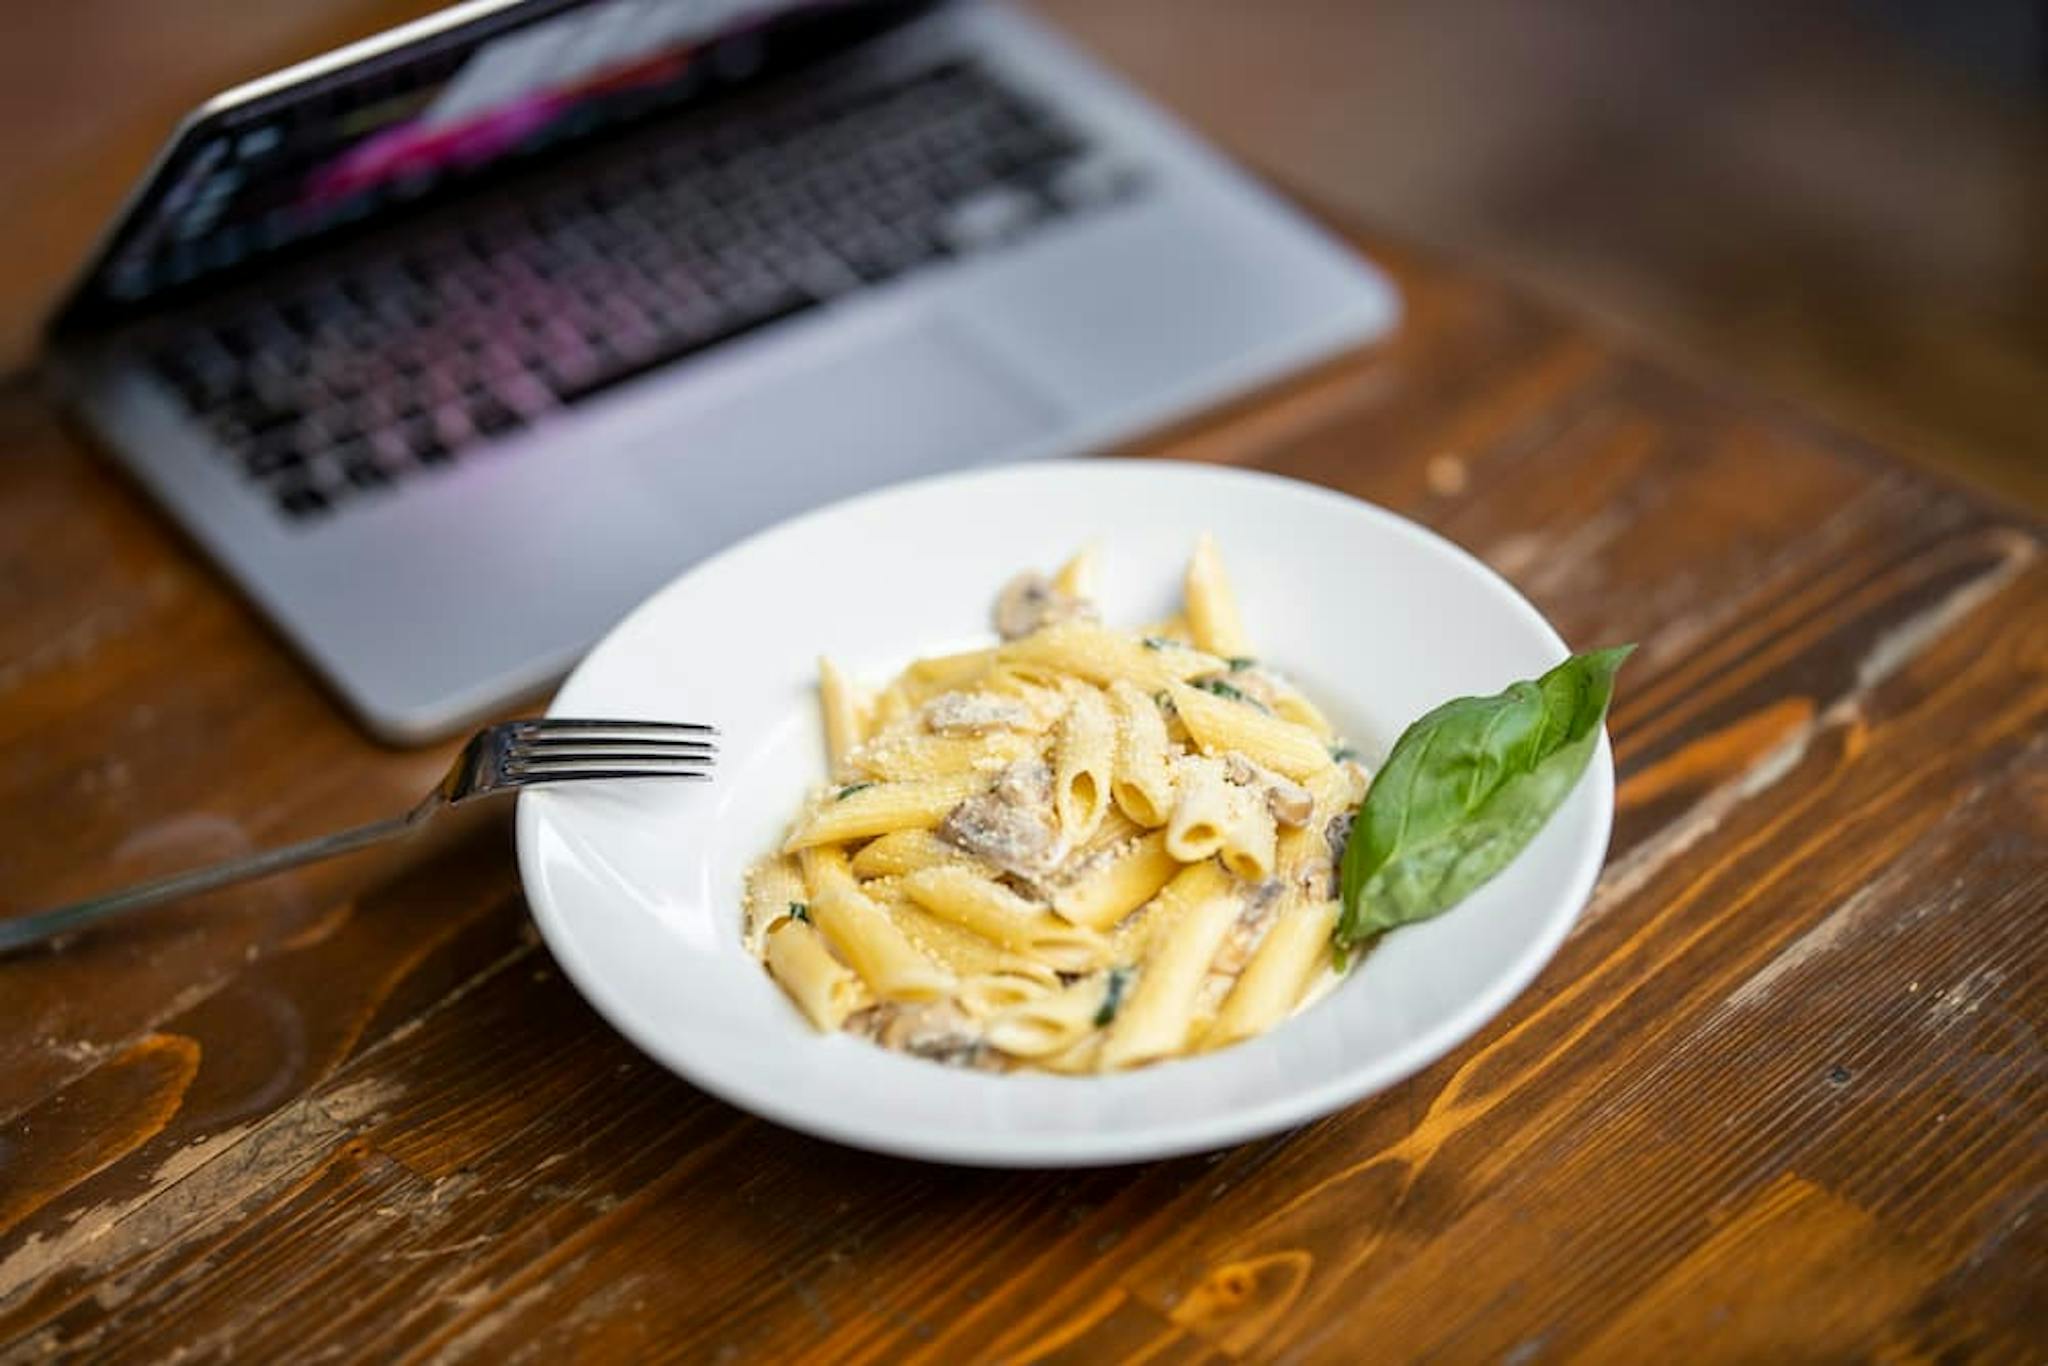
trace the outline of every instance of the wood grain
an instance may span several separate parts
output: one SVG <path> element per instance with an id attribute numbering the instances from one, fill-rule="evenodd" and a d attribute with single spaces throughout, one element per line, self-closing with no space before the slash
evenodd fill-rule
<path id="1" fill-rule="evenodd" d="M 2040 1269 L 2048 1260 L 2043 906 L 2048 906 L 2048 569 L 2039 528 L 1749 393 L 1702 384 L 1488 278 L 1372 237 L 1410 303 L 1398 337 L 1137 448 L 1275 470 L 1384 502 L 1455 537 L 1511 578 L 1578 644 L 1640 639 L 1612 718 L 1622 786 L 1609 867 L 1581 924 L 1537 982 L 1473 1040 L 1407 1083 L 1296 1132 L 1204 1157 L 1085 1173 L 975 1172 L 867 1156 L 776 1130 L 704 1096 L 637 1055 L 565 986 L 528 928 L 501 812 L 389 851 L 208 898 L 50 954 L 0 960 L 0 1361 L 271 1358 L 1150 1362 L 1627 1359 L 2030 1359 L 2048 1352 Z M 26 388 L 0 393 L 0 904 L 13 912 L 152 871 L 386 812 L 416 795 L 447 755 L 385 750 L 361 738 L 223 583 Z"/>
<path id="2" fill-rule="evenodd" d="M 757 1358 L 825 1361 L 1643 1358 L 1680 1344 L 1726 1357 L 2019 1357 L 2042 1352 L 2043 905 L 2048 903 L 2048 575 L 2038 531 L 1755 400 L 1694 385 L 1487 280 L 1372 240 L 1400 275 L 1412 312 L 1398 339 L 1141 447 L 1308 477 L 1398 507 L 1456 537 L 1515 579 L 1575 641 L 1643 640 L 1614 713 L 1621 802 L 1608 871 L 1583 923 L 1536 985 L 1473 1041 L 1405 1085 L 1297 1132 L 1201 1159 L 1065 1174 L 966 1172 L 856 1154 L 771 1128 L 703 1096 L 635 1054 L 567 990 L 527 930 L 501 821 L 174 910 L 146 924 L 0 967 L 0 1356 L 152 1357 L 174 1342 L 201 1356 Z M 299 834 L 402 801 L 443 756 L 387 752 L 359 739 L 223 585 L 24 391 L 3 402 L 0 813 L 9 904 L 27 906 L 160 865 Z"/>

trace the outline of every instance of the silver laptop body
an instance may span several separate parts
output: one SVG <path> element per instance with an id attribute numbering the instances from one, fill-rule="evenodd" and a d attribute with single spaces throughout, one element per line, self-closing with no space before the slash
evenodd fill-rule
<path id="1" fill-rule="evenodd" d="M 843 24 L 857 7 L 634 0 L 525 4 L 489 0 L 450 11 L 218 96 L 187 119 L 52 328 L 46 369 L 97 435 L 228 571 L 373 732 L 397 742 L 438 737 L 556 679 L 626 608 L 695 560 L 782 517 L 855 491 L 951 467 L 1083 453 L 1198 409 L 1390 329 L 1399 303 L 1388 281 L 1121 82 L 1016 9 L 984 2 L 915 6 L 841 49 L 832 33 L 791 70 L 759 74 L 779 50 L 759 35 L 791 13 Z M 220 173 L 298 136 L 261 116 L 340 117 L 356 81 L 417 53 L 440 53 L 433 101 L 402 89 L 402 135 L 319 169 L 318 205 L 207 230 L 208 215 L 259 177 Z M 550 151 L 473 181 L 406 168 L 405 154 L 481 159 L 551 117 Z M 137 224 L 168 199 L 183 229 L 136 246 Z M 508 276 L 490 252 L 529 230 L 531 263 Z M 590 228 L 589 203 L 624 216 Z M 375 213 L 349 198 L 373 184 Z"/>

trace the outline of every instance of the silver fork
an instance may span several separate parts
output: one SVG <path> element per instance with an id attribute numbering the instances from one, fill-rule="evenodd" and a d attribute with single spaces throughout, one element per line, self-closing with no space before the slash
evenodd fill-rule
<path id="1" fill-rule="evenodd" d="M 392 818 L 164 878 L 20 918 L 0 919 L 0 954 L 131 911 L 356 850 L 416 830 L 442 810 L 478 799 L 534 786 L 567 782 L 646 778 L 710 779 L 716 748 L 714 727 L 690 723 L 555 719 L 521 719 L 487 727 L 470 738 L 441 781 L 412 810 Z"/>

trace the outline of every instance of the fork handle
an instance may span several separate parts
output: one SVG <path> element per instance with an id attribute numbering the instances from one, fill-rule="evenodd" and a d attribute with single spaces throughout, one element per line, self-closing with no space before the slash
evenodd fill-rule
<path id="1" fill-rule="evenodd" d="M 416 828 L 433 808 L 423 807 L 407 814 L 166 877 L 24 917 L 0 920 L 0 955 L 106 919 L 171 900 L 293 868 L 382 842 Z"/>

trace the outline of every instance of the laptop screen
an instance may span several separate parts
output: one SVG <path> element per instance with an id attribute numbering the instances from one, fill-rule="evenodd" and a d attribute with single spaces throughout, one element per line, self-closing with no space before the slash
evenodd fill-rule
<path id="1" fill-rule="evenodd" d="M 904 0 L 532 0 L 219 110 L 186 129 L 135 201 L 59 320 L 59 326 L 110 321 L 187 293 L 254 262 L 346 230 L 362 228 L 499 171 L 811 60 L 866 37 L 923 5 Z"/>

